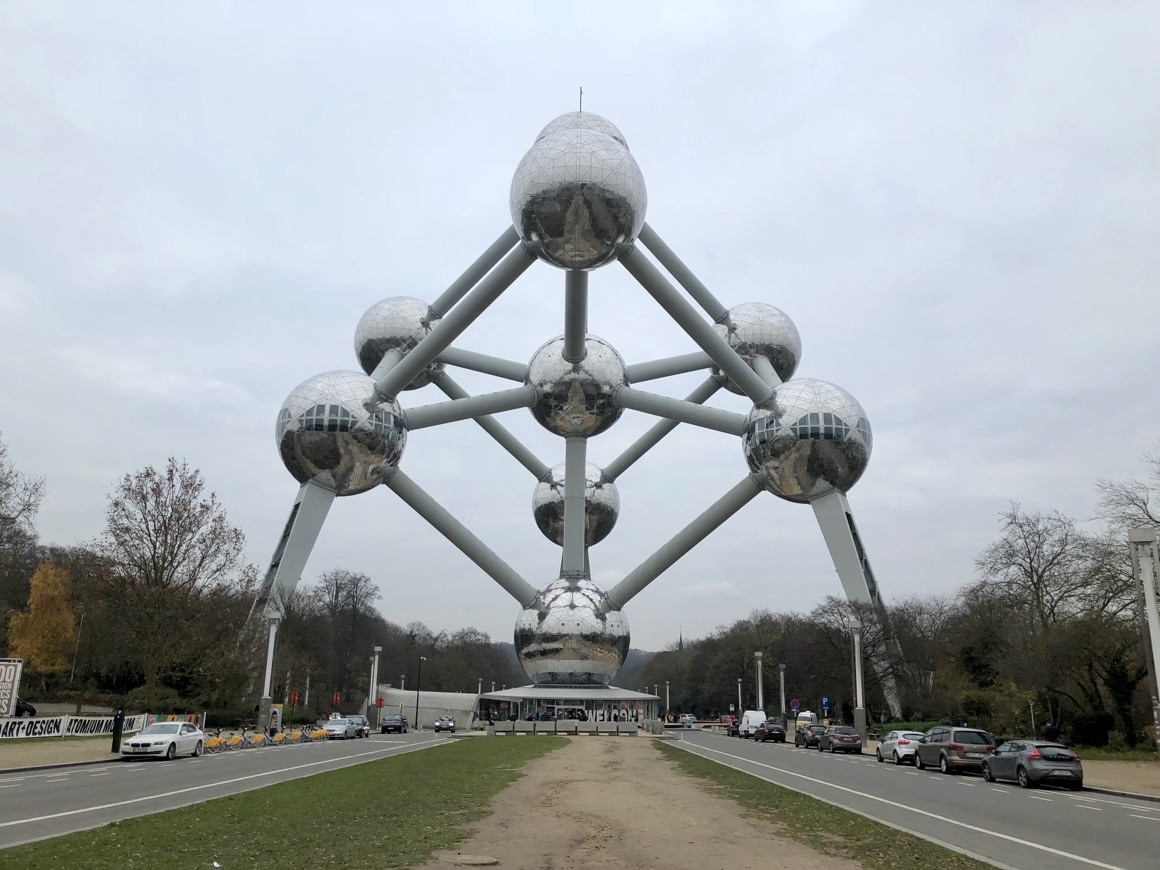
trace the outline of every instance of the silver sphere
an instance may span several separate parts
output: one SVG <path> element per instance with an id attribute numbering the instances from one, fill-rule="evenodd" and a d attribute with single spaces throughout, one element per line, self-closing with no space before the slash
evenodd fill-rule
<path id="1" fill-rule="evenodd" d="M 752 369 L 755 357 L 764 355 L 783 382 L 791 379 L 799 364 L 802 348 L 800 335 L 793 321 L 777 307 L 763 303 L 743 303 L 730 309 L 724 321 L 715 325 L 715 329 L 744 360 Z M 722 371 L 714 367 L 714 377 L 728 390 L 737 394 L 744 394 Z"/>
<path id="2" fill-rule="evenodd" d="M 564 337 L 558 337 L 547 342 L 535 352 L 529 364 L 526 383 L 538 389 L 540 398 L 531 409 L 534 418 L 549 431 L 562 436 L 594 436 L 610 428 L 620 417 L 623 409 L 617 406 L 614 400 L 615 390 L 629 383 L 625 363 L 615 349 L 602 339 L 588 334 L 586 341 L 586 358 L 579 363 L 569 363 L 563 359 Z"/>
<path id="3" fill-rule="evenodd" d="M 579 686 L 608 685 L 624 662 L 629 650 L 630 638 L 628 622 L 621 611 L 612 607 L 605 593 L 588 579 L 573 581 L 561 578 L 548 585 L 517 618 L 514 642 L 519 661 L 535 685 Z"/>
<path id="4" fill-rule="evenodd" d="M 643 175 L 627 147 L 608 135 L 581 127 L 561 130 L 538 140 L 522 159 L 511 182 L 510 205 L 513 223 L 524 243 L 540 258 L 562 269 L 590 270 L 614 261 L 631 248 L 645 221 L 647 196 Z"/>
<path id="5" fill-rule="evenodd" d="M 617 126 L 600 115 L 589 112 L 578 111 L 563 114 L 547 124 L 536 137 L 537 142 L 542 139 L 560 132 L 577 129 L 587 129 L 610 137 L 626 148 L 629 147 L 625 138 Z"/>
<path id="6" fill-rule="evenodd" d="M 368 375 L 372 374 L 386 353 L 393 350 L 405 356 L 430 332 L 439 319 L 432 314 L 427 303 L 415 298 L 400 296 L 382 300 L 370 308 L 362 317 L 356 327 L 354 345 L 359 364 Z M 404 389 L 411 390 L 427 385 L 443 370 L 443 363 L 433 362 Z"/>
<path id="7" fill-rule="evenodd" d="M 299 483 L 314 481 L 333 488 L 340 496 L 357 494 L 371 489 L 381 482 L 379 466 L 397 467 L 406 443 L 406 433 L 397 402 L 383 402 L 376 392 L 374 381 L 363 373 L 333 371 L 309 378 L 291 392 L 279 411 L 275 433 L 279 452 L 286 467 Z"/>
<path id="8" fill-rule="evenodd" d="M 604 479 L 603 469 L 593 464 L 586 464 L 584 493 L 585 505 L 585 546 L 590 547 L 603 540 L 611 531 L 619 516 L 620 502 L 618 489 L 613 481 Z M 553 467 L 545 478 L 536 485 L 533 495 L 533 514 L 537 526 L 546 537 L 558 545 L 563 546 L 564 536 L 565 463 Z"/>
<path id="9" fill-rule="evenodd" d="M 767 406 L 753 409 L 748 416 L 743 441 L 744 454 L 751 471 L 768 473 L 766 488 L 775 495 L 793 502 L 807 503 L 836 489 L 846 493 L 866 470 L 872 449 L 872 431 L 864 410 L 855 398 L 838 386 L 817 379 L 797 379 L 778 386 Z"/>

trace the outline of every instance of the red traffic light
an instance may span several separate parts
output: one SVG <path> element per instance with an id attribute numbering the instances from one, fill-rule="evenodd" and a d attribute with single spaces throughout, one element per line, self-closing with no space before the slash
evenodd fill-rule
<path id="1" fill-rule="evenodd" d="M 290 694 L 290 702 L 291 706 L 297 706 L 299 702 L 299 693 L 296 691 L 292 691 Z"/>
<path id="2" fill-rule="evenodd" d="M 342 694 L 340 691 L 334 691 L 332 698 L 332 702 L 333 706 L 337 707 L 341 704 Z"/>
<path id="3" fill-rule="evenodd" d="M 382 709 L 384 706 L 384 699 L 380 698 L 378 698 L 376 702 L 376 704 L 377 708 Z"/>

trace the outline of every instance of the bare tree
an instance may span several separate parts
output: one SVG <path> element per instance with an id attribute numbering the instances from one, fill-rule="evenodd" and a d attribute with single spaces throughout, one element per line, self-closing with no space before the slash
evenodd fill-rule
<path id="1" fill-rule="evenodd" d="M 45 482 L 44 477 L 33 477 L 22 473 L 17 470 L 14 462 L 9 459 L 7 445 L 0 440 L 0 545 L 6 545 L 11 534 L 22 531 L 27 533 L 32 531 L 32 525 L 44 496 Z"/>
<path id="2" fill-rule="evenodd" d="M 1122 535 L 1128 528 L 1148 526 L 1160 528 L 1160 457 L 1149 453 L 1144 459 L 1148 469 L 1145 481 L 1112 481 L 1100 479 L 1095 486 L 1100 499 L 1096 517 L 1106 520 Z"/>

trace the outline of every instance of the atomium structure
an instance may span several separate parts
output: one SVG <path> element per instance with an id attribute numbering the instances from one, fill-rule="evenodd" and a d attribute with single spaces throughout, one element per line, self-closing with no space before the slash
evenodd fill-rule
<path id="1" fill-rule="evenodd" d="M 533 684 L 548 686 L 608 686 L 630 649 L 626 604 L 726 520 L 763 491 L 812 508 L 848 599 L 883 609 L 846 495 L 867 469 L 873 446 L 871 425 L 862 407 L 847 391 L 826 381 L 795 377 L 803 348 L 798 330 L 784 311 L 760 301 L 724 306 L 645 222 L 647 195 L 643 176 L 619 128 L 600 116 L 580 111 L 564 114 L 544 127 L 516 168 L 509 193 L 512 226 L 434 301 L 391 297 L 372 304 L 355 328 L 354 352 L 361 371 L 332 371 L 309 379 L 291 392 L 278 413 L 275 435 L 282 462 L 301 486 L 254 605 L 270 620 L 264 699 L 270 694 L 272 656 L 282 594 L 296 586 L 333 500 L 385 486 L 416 511 L 515 599 L 520 608 L 515 627 L 516 653 Z M 523 578 L 408 476 L 402 468 L 407 438 L 425 428 L 471 418 L 535 477 L 532 517 L 542 533 L 563 548 L 559 570 L 539 588 Z M 738 438 L 744 477 L 612 588 L 603 591 L 593 581 L 588 552 L 613 530 L 621 506 L 616 480 L 681 423 L 704 427 Z M 456 338 L 537 260 L 563 270 L 563 333 L 542 343 L 525 364 L 453 347 Z M 624 267 L 699 348 L 681 356 L 628 364 L 612 345 L 587 331 L 589 276 L 612 263 Z M 603 468 L 587 461 L 588 441 L 612 428 L 627 409 L 659 417 L 651 429 Z M 527 408 L 539 424 L 564 440 L 564 463 L 548 467 L 497 420 L 496 414 Z M 683 400 L 641 389 L 641 383 L 705 369 L 707 379 Z M 448 372 L 456 366 L 515 382 L 510 389 L 472 396 Z M 721 388 L 745 397 L 753 404 L 746 415 L 704 404 Z M 403 407 L 399 396 L 433 385 L 448 401 Z M 896 704 L 884 663 L 878 663 L 889 700 Z"/>

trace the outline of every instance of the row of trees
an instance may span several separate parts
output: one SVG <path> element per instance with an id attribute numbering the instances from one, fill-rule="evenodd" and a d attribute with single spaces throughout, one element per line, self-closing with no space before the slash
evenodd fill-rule
<path id="1" fill-rule="evenodd" d="M 1032 715 L 1095 733 L 1113 731 L 1130 745 L 1140 740 L 1148 720 L 1147 663 L 1141 631 L 1141 606 L 1124 540 L 1127 527 L 1159 524 L 1160 460 L 1149 459 L 1146 482 L 1099 483 L 1098 527 L 1055 513 L 1033 513 L 1014 503 L 1002 516 L 998 538 L 978 556 L 975 575 L 954 594 L 911 597 L 891 604 L 888 617 L 843 600 L 828 597 L 809 614 L 756 612 L 699 640 L 687 641 L 623 669 L 617 683 L 629 687 L 667 684 L 673 709 L 713 716 L 736 704 L 739 678 L 745 707 L 756 702 L 755 651 L 764 652 L 766 709 L 776 709 L 778 664 L 786 664 L 787 694 L 816 709 L 827 695 L 834 710 L 849 710 L 853 700 L 851 619 L 862 623 L 870 715 L 887 719 L 883 679 L 894 681 L 908 719 L 931 720 L 959 716 L 1005 733 L 1030 730 Z M 0 442 L 0 653 L 24 658 L 30 694 L 153 708 L 173 707 L 248 710 L 256 703 L 266 633 L 262 624 L 247 625 L 259 571 L 243 560 L 244 538 L 196 470 L 179 461 L 125 475 L 109 498 L 104 532 L 88 546 L 60 547 L 38 543 L 34 523 L 46 482 L 20 473 Z M 419 659 L 424 656 L 423 686 L 432 690 L 473 691 L 477 683 L 515 685 L 525 682 L 509 644 L 498 644 L 475 628 L 435 633 L 422 623 L 394 624 L 377 611 L 378 588 L 369 576 L 336 568 L 285 599 L 274 699 L 297 691 L 313 712 L 325 712 L 337 692 L 346 706 L 361 703 L 368 689 L 371 650 L 381 645 L 381 683 L 414 682 Z"/>

